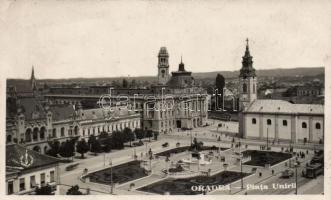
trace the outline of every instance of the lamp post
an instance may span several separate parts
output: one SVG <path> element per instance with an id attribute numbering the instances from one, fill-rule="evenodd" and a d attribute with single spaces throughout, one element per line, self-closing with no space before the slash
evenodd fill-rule
<path id="1" fill-rule="evenodd" d="M 217 99 L 218 93 L 218 88 L 216 88 L 215 91 L 215 111 L 218 110 L 218 97 Z"/>
<path id="2" fill-rule="evenodd" d="M 239 138 L 239 145 L 238 143 L 239 147 L 239 151 L 240 155 L 239 153 L 240 159 L 240 163 L 241 177 L 241 189 L 244 189 L 243 184 L 243 174 L 242 161 L 243 155 L 241 151 L 241 143 Z"/>
<path id="3" fill-rule="evenodd" d="M 268 126 L 267 128 L 267 151 L 268 149 L 269 137 L 268 130 Z"/>
<path id="4" fill-rule="evenodd" d="M 295 171 L 295 183 L 296 181 L 295 193 L 297 196 L 298 192 L 298 182 L 297 169 L 300 165 L 299 161 L 298 161 L 294 163 Z"/>
<path id="5" fill-rule="evenodd" d="M 224 108 L 224 95 L 225 97 L 224 92 L 225 88 L 223 88 L 222 91 L 223 92 L 222 95 L 222 110 L 225 111 Z"/>
<path id="6" fill-rule="evenodd" d="M 109 161 L 110 169 L 110 183 L 111 181 L 110 193 L 113 194 L 113 178 L 112 165 L 112 161 L 111 157 Z"/>

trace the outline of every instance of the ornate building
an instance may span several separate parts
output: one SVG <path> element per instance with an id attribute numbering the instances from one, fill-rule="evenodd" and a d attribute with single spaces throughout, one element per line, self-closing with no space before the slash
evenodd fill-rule
<path id="1" fill-rule="evenodd" d="M 122 130 L 127 127 L 132 129 L 139 128 L 146 130 L 151 130 L 155 133 L 168 133 L 172 132 L 176 129 L 189 129 L 205 125 L 207 117 L 207 95 L 205 90 L 196 86 L 191 72 L 185 70 L 184 62 L 179 63 L 178 71 L 172 72 L 172 76 L 169 75 L 169 55 L 166 47 L 161 47 L 158 56 L 158 84 L 149 89 L 112 89 L 107 86 L 98 87 L 50 88 L 49 93 L 36 95 L 32 92 L 28 95 L 21 96 L 14 86 L 10 94 L 7 93 L 7 102 L 10 98 L 11 100 L 7 107 L 6 138 L 8 144 L 13 143 L 18 143 L 38 152 L 44 153 L 49 149 L 48 141 L 56 139 L 61 142 L 73 137 L 88 137 L 92 134 L 98 135 L 102 132 L 106 132 L 111 133 L 116 130 Z M 96 106 L 103 95 L 112 100 L 111 109 L 105 109 L 101 107 L 93 108 L 82 108 L 81 103 L 84 99 L 94 102 Z M 29 85 L 30 91 L 35 91 L 37 83 L 33 68 Z M 125 102 L 117 97 L 125 97 Z M 113 95 L 108 96 L 110 90 Z"/>

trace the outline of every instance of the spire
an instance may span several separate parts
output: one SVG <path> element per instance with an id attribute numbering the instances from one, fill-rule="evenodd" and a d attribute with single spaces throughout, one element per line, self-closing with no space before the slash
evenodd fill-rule
<path id="1" fill-rule="evenodd" d="M 250 54 L 249 45 L 249 41 L 247 37 L 246 42 L 246 48 L 244 56 L 242 58 L 242 67 L 240 71 L 240 77 L 245 77 L 243 78 L 250 77 L 256 77 L 255 70 L 253 67 L 253 63 L 252 58 L 253 58 Z"/>
<path id="2" fill-rule="evenodd" d="M 34 74 L 34 66 L 32 66 L 32 71 L 30 81 L 31 79 L 31 81 L 35 79 Z"/>
<path id="3" fill-rule="evenodd" d="M 181 57 L 181 61 L 179 65 L 178 71 L 180 71 L 185 72 L 185 68 L 184 64 L 182 60 L 182 55 Z"/>
<path id="4" fill-rule="evenodd" d="M 249 57 L 250 56 L 249 45 L 249 40 L 247 37 L 246 42 L 246 46 L 245 57 Z"/>
<path id="5" fill-rule="evenodd" d="M 34 66 L 32 66 L 31 79 L 30 77 L 31 86 L 32 90 L 36 90 L 37 89 L 36 85 L 36 81 L 34 73 Z"/>

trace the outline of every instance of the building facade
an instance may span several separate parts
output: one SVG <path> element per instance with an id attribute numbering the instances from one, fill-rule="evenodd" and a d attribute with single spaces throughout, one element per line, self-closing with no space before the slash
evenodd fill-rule
<path id="1" fill-rule="evenodd" d="M 113 89 L 109 86 L 74 87 L 74 88 L 61 87 L 49 88 L 47 93 L 38 94 L 31 92 L 29 96 L 19 96 L 15 88 L 11 88 L 9 97 L 11 101 L 11 105 L 7 107 L 6 138 L 7 143 L 18 143 L 28 148 L 44 154 L 49 148 L 48 142 L 55 139 L 63 142 L 73 137 L 77 137 L 86 138 L 93 134 L 97 136 L 102 132 L 106 132 L 110 134 L 114 131 L 120 131 L 129 128 L 133 130 L 137 128 L 141 128 L 145 130 L 151 130 L 155 133 L 162 134 L 170 133 L 177 129 L 191 129 L 196 127 L 205 125 L 207 118 L 207 95 L 205 90 L 196 86 L 192 73 L 185 70 L 184 62 L 179 63 L 178 71 L 174 71 L 170 77 L 169 72 L 169 55 L 166 47 L 161 47 L 158 56 L 158 71 L 157 73 L 158 83 L 151 88 L 147 89 Z M 36 79 L 34 75 L 34 70 L 33 68 L 29 88 L 32 91 L 36 91 Z M 98 106 L 91 106 L 94 108 L 83 108 L 81 104 L 85 101 L 89 101 Z"/>
<path id="2" fill-rule="evenodd" d="M 239 135 L 243 138 L 249 138 L 262 140 L 283 141 L 288 141 L 292 143 L 302 142 L 321 143 L 324 139 L 324 106 L 320 104 L 294 104 L 284 100 L 262 99 L 257 99 L 256 90 L 257 80 L 255 70 L 252 65 L 252 58 L 250 54 L 247 40 L 246 50 L 243 58 L 242 67 L 240 71 L 239 82 L 239 112 Z"/>
<path id="3" fill-rule="evenodd" d="M 27 149 L 21 145 L 15 144 L 11 144 L 6 146 L 6 195 L 17 194 L 21 195 L 26 194 L 34 194 L 37 187 L 41 187 L 49 185 L 53 194 L 56 190 L 56 186 L 58 181 L 58 160 L 52 157 L 40 154 L 34 151 Z"/>

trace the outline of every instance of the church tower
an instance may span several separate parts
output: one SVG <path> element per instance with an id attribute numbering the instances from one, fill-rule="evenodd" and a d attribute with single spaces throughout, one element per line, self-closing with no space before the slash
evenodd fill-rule
<path id="1" fill-rule="evenodd" d="M 32 91 L 33 91 L 37 90 L 36 81 L 34 74 L 34 68 L 32 65 L 32 71 L 30 81 Z"/>
<path id="2" fill-rule="evenodd" d="M 166 47 L 161 47 L 158 56 L 158 84 L 163 85 L 164 85 L 168 82 L 169 78 L 169 55 L 167 51 Z"/>
<path id="3" fill-rule="evenodd" d="M 239 111 L 243 111 L 244 110 L 248 107 L 250 103 L 257 99 L 257 79 L 256 75 L 255 70 L 253 67 L 253 63 L 252 58 L 253 58 L 250 54 L 248 39 L 246 39 L 246 48 L 244 56 L 242 58 L 242 68 L 240 69 L 239 82 L 239 89 L 238 87 L 239 95 Z"/>

